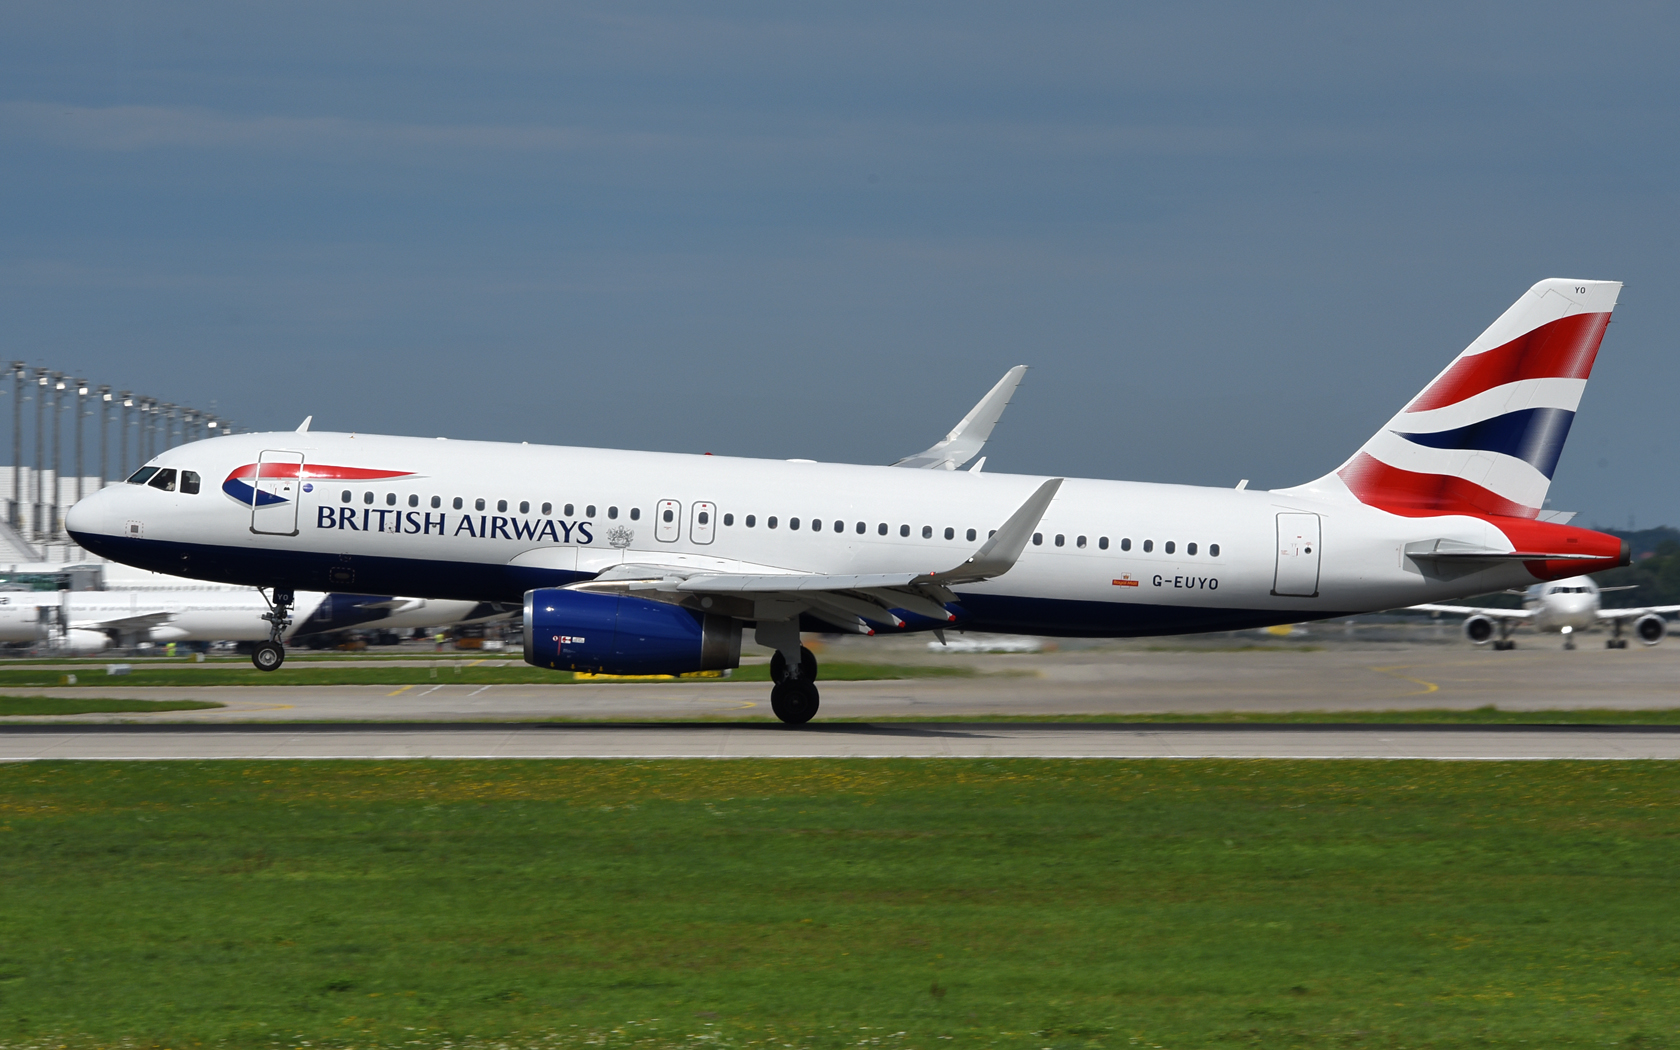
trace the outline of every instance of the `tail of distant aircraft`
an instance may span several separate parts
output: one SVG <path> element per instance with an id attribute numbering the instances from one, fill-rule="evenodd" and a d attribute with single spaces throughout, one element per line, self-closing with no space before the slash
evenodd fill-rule
<path id="1" fill-rule="evenodd" d="M 1620 282 L 1549 279 L 1535 284 L 1338 470 L 1306 488 L 1323 488 L 1338 483 L 1363 503 L 1406 516 L 1463 513 L 1535 518 L 1539 513 L 1621 287 Z"/>

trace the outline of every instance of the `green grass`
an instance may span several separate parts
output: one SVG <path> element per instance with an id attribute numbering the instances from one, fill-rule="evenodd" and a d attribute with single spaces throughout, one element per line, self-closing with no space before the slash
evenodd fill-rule
<path id="1" fill-rule="evenodd" d="M 160 712 L 220 708 L 226 706 L 222 703 L 185 700 L 156 701 L 100 698 L 65 698 L 61 697 L 0 695 L 0 716 L 32 716 L 127 712 Z"/>
<path id="2" fill-rule="evenodd" d="M 572 682 L 572 673 L 547 670 L 523 664 L 502 667 L 461 665 L 457 667 L 339 667 L 288 662 L 275 672 L 262 672 L 249 665 L 233 666 L 165 664 L 157 667 L 133 663 L 131 672 L 122 676 L 107 676 L 100 665 L 70 672 L 38 668 L 0 668 L 0 687 L 45 687 L 65 685 L 66 673 L 76 673 L 79 687 L 108 681 L 136 687 L 152 686 L 295 685 L 518 684 L 566 684 Z M 973 677 L 977 672 L 965 667 L 826 662 L 821 673 L 824 680 L 867 680 L 936 677 Z M 769 681 L 768 663 L 737 668 L 732 681 Z"/>
<path id="3" fill-rule="evenodd" d="M 274 763 L 58 763 L 0 766 L 0 1046 L 436 1046 L 1113 1047 L 1662 1047 L 1680 1042 L 1680 764 L 1596 763 L 882 761 Z"/>
<path id="4" fill-rule="evenodd" d="M 1103 713 L 1099 714 L 892 716 L 876 718 L 852 717 L 823 717 L 826 722 L 979 722 L 1176 724 L 1335 724 L 1339 723 L 1585 725 L 1595 724 L 1662 725 L 1680 724 L 1680 708 L 1656 709 L 1563 709 L 1524 711 L 1485 706 L 1472 709 L 1442 709 L 1264 712 Z"/>

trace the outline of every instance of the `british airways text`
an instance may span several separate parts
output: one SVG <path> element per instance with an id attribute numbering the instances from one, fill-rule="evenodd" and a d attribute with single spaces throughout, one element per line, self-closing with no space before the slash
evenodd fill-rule
<path id="1" fill-rule="evenodd" d="M 558 519 L 541 519 L 537 521 L 500 515 L 456 514 L 452 529 L 448 514 L 387 508 L 318 506 L 316 528 L 395 534 L 453 536 L 467 535 L 476 538 L 501 538 L 511 540 L 547 541 L 559 544 L 587 545 L 593 543 L 592 522 L 580 520 L 571 522 Z"/>

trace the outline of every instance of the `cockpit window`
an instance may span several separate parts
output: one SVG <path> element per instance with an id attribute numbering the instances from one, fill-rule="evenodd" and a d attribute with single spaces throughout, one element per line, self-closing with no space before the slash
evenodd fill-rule
<path id="1" fill-rule="evenodd" d="M 139 485 L 145 484 L 158 470 L 158 468 L 149 466 L 141 468 L 128 479 L 128 483 Z"/>
<path id="2" fill-rule="evenodd" d="M 180 491 L 185 494 L 198 494 L 200 490 L 201 476 L 196 472 L 183 470 L 181 474 Z"/>
<path id="3" fill-rule="evenodd" d="M 175 491 L 176 485 L 177 471 L 172 468 L 165 468 L 157 472 L 147 484 L 152 487 L 165 491 Z"/>

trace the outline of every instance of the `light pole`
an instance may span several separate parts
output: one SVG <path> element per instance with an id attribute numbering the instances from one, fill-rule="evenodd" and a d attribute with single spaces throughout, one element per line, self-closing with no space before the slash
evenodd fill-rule
<path id="1" fill-rule="evenodd" d="M 36 407 L 35 414 L 35 459 L 33 495 L 32 534 L 38 539 L 44 536 L 43 508 L 44 504 L 44 461 L 43 420 L 44 404 L 48 396 L 49 385 L 48 370 L 38 366 L 35 370 L 36 379 L 35 390 Z"/>
<path id="2" fill-rule="evenodd" d="M 52 497 L 47 523 L 48 535 L 55 538 L 59 531 L 60 507 L 63 493 L 62 478 L 62 434 L 61 419 L 67 386 L 63 373 L 51 372 L 53 399 L 52 428 L 52 472 L 53 476 Z"/>
<path id="3" fill-rule="evenodd" d="M 77 503 L 84 497 L 84 473 L 83 418 L 85 411 L 88 388 L 86 379 L 74 379 L 75 391 L 75 457 L 76 479 L 75 488 Z"/>
<path id="4" fill-rule="evenodd" d="M 14 361 L 11 365 L 14 380 L 13 475 L 9 522 L 14 529 L 22 529 L 21 510 L 23 498 L 21 486 L 22 457 L 21 440 L 21 417 L 26 371 L 24 362 Z"/>
<path id="5" fill-rule="evenodd" d="M 134 404 L 131 392 L 123 390 L 120 394 L 121 399 L 120 426 L 120 478 L 125 481 L 132 473 L 128 467 L 128 452 L 130 417 Z"/>
<path id="6" fill-rule="evenodd" d="M 101 489 L 109 484 L 108 455 L 108 434 L 109 412 L 112 400 L 111 388 L 107 385 L 102 385 L 98 388 L 100 411 L 100 441 Z"/>

